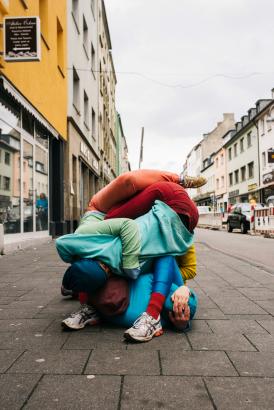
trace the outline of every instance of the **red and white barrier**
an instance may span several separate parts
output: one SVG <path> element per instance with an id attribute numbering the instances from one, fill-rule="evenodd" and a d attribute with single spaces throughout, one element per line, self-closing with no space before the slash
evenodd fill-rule
<path id="1" fill-rule="evenodd" d="M 257 233 L 263 233 L 274 234 L 274 207 L 270 207 L 268 208 L 254 210 L 254 232 Z"/>

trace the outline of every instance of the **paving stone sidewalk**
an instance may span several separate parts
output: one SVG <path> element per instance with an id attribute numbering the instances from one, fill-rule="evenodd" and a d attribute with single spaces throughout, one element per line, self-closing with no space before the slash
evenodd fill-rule
<path id="1" fill-rule="evenodd" d="M 123 341 L 123 329 L 113 328 L 107 325 L 87 328 L 78 332 L 62 331 L 60 321 L 79 306 L 74 300 L 64 300 L 59 293 L 61 278 L 66 265 L 60 261 L 55 251 L 54 242 L 0 257 L 0 409 L 7 409 L 160 409 L 250 409 L 274 409 L 274 276 L 249 264 L 211 250 L 202 244 L 197 244 L 199 266 L 196 279 L 189 283 L 199 296 L 199 308 L 191 330 L 185 334 L 167 331 L 164 335 L 146 344 L 128 344 Z"/>

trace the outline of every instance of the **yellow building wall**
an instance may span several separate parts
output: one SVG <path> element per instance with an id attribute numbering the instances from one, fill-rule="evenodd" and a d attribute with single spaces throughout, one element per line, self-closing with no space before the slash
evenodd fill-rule
<path id="1" fill-rule="evenodd" d="M 6 62 L 0 56 L 0 73 L 4 74 L 10 81 L 21 93 L 47 120 L 59 133 L 63 139 L 67 139 L 67 75 L 66 71 L 67 63 L 67 15 L 66 0 L 0 0 L 0 23 L 2 23 L 4 17 L 25 16 L 39 16 L 41 20 L 41 61 L 31 62 Z M 3 51 L 3 30 L 0 29 L 0 50 Z"/>

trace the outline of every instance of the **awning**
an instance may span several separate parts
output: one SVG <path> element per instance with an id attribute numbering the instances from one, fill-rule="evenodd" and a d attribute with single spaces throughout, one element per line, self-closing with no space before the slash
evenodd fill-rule
<path id="1" fill-rule="evenodd" d="M 58 139 L 59 134 L 39 112 L 30 104 L 24 96 L 19 93 L 16 89 L 4 76 L 0 76 L 0 79 L 3 86 L 6 91 L 25 109 L 45 128 L 55 137 Z"/>

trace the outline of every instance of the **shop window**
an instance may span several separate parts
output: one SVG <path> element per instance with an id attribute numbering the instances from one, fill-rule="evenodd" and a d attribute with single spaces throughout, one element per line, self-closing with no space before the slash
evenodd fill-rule
<path id="1" fill-rule="evenodd" d="M 252 162 L 248 164 L 248 175 L 249 179 L 253 178 L 254 176 L 254 162 Z"/>
<path id="2" fill-rule="evenodd" d="M 22 125 L 23 129 L 29 133 L 29 134 L 34 135 L 34 119 L 32 115 L 25 110 L 22 110 Z"/>
<path id="3" fill-rule="evenodd" d="M 246 167 L 244 166 L 245 167 L 241 167 L 241 181 L 245 181 L 246 179 Z"/>
<path id="4" fill-rule="evenodd" d="M 39 12 L 41 28 L 41 34 L 43 39 L 46 43 L 46 44 L 49 49 L 48 40 L 48 33 L 49 35 L 48 26 L 48 0 L 39 0 Z"/>
<path id="5" fill-rule="evenodd" d="M 64 38 L 63 29 L 61 24 L 58 18 L 57 19 L 57 64 L 60 71 L 64 78 Z"/>
<path id="6" fill-rule="evenodd" d="M 5 165 L 10 165 L 10 153 L 9 152 L 5 152 Z"/>

